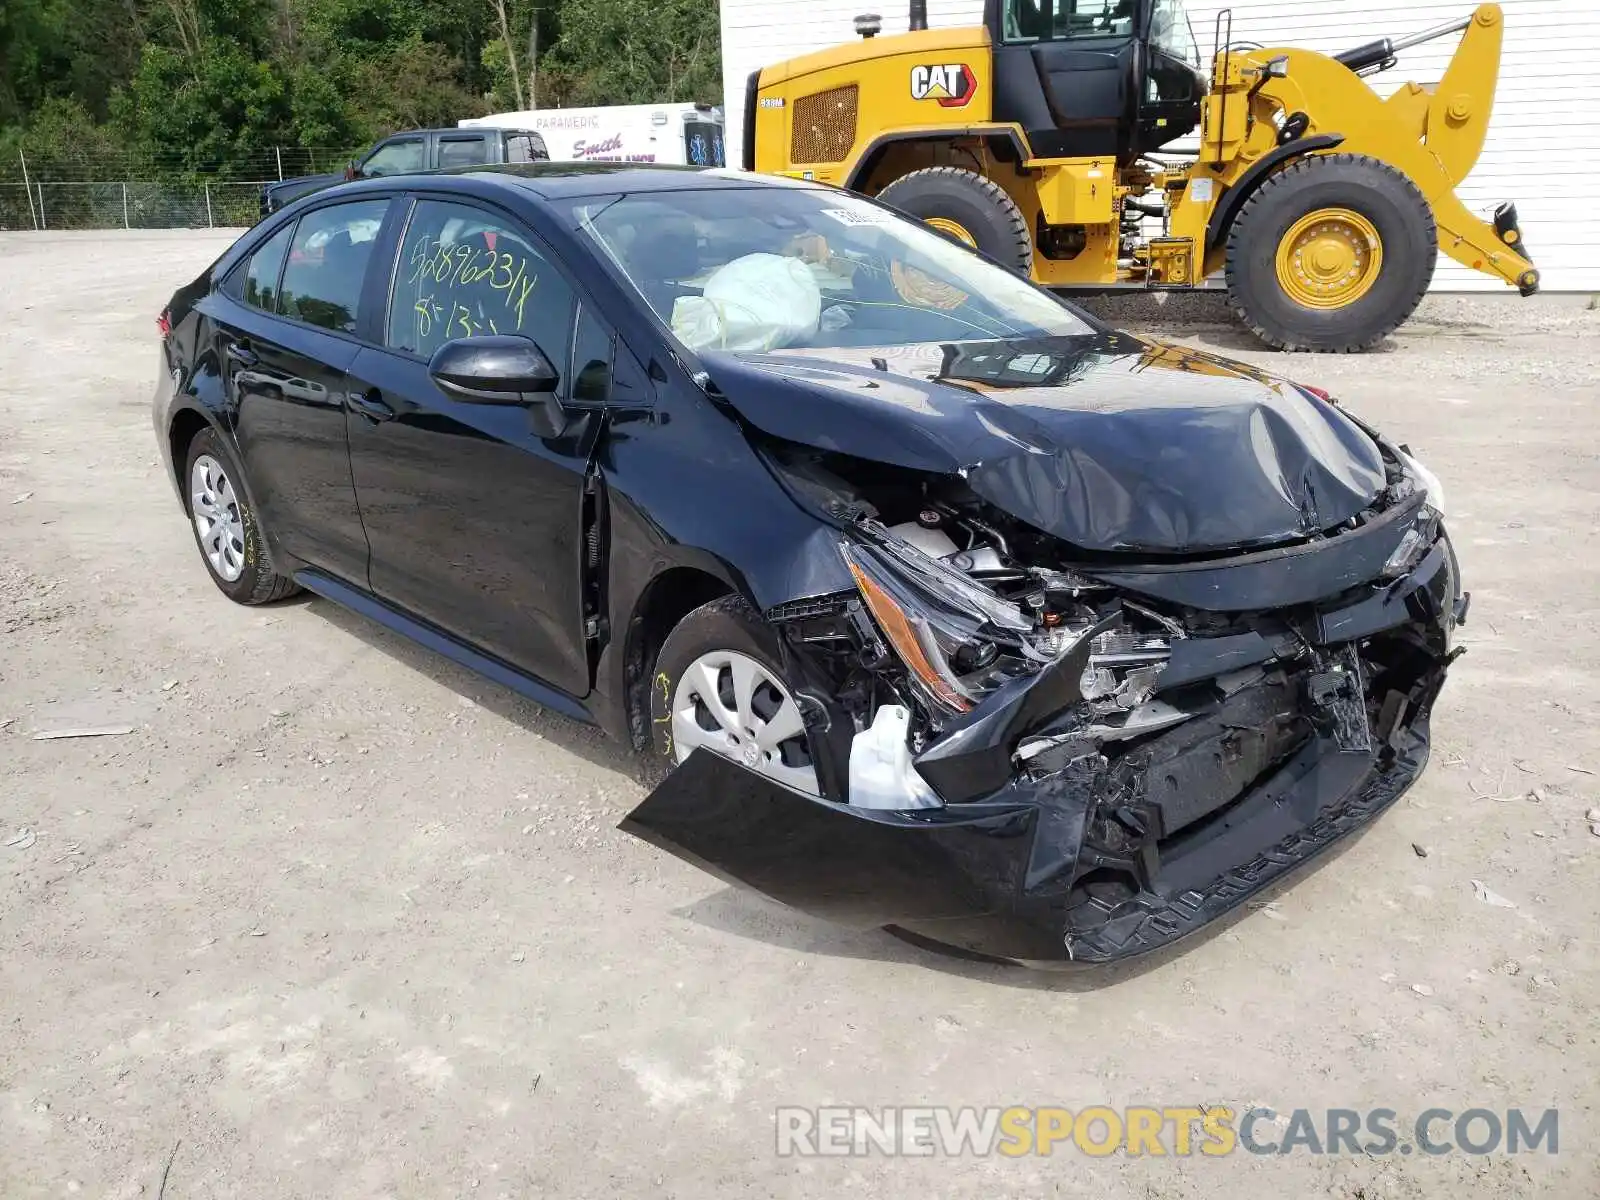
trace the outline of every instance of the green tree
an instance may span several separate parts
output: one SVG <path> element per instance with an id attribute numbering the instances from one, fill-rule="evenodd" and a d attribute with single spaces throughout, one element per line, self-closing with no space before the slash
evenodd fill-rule
<path id="1" fill-rule="evenodd" d="M 713 0 L 564 0 L 560 10 L 561 36 L 549 55 L 553 65 L 571 75 L 571 103 L 592 105 L 684 101 L 717 102 L 722 96 L 718 6 Z"/>
<path id="2" fill-rule="evenodd" d="M 467 91 L 459 81 L 461 65 L 443 46 L 414 37 L 380 55 L 364 61 L 355 69 L 353 94 L 349 102 L 352 121 L 374 137 L 407 128 L 455 125 L 460 118 L 483 113 L 482 101 Z"/>
<path id="3" fill-rule="evenodd" d="M 88 179 L 189 178 L 200 172 L 259 178 L 266 162 L 276 167 L 274 148 L 351 149 L 398 128 L 452 124 L 464 117 L 515 108 L 685 100 L 716 101 L 721 91 L 717 7 L 713 0 L 0 0 L 0 175 L 13 181 L 26 154 L 32 175 L 50 175 L 53 182 Z M 284 156 L 299 167 L 312 156 Z"/>
<path id="4" fill-rule="evenodd" d="M 353 147 L 367 138 L 368 130 L 357 127 L 345 94 L 336 86 L 326 69 L 302 62 L 294 68 L 289 77 L 291 100 L 292 128 L 289 145 L 313 148 Z"/>
<path id="5" fill-rule="evenodd" d="M 138 73 L 113 102 L 113 118 L 132 151 L 154 164 L 182 171 L 219 170 L 229 172 L 246 167 L 264 148 L 291 142 L 294 116 L 286 76 L 267 62 L 258 61 L 233 42 L 215 41 L 203 45 L 199 57 L 156 44 L 145 45 Z"/>
<path id="6" fill-rule="evenodd" d="M 108 179 L 126 170 L 126 156 L 112 129 L 97 124 L 82 103 L 72 97 L 51 97 L 42 101 L 33 112 L 29 124 L 0 130 L 0 163 L 19 169 L 24 155 L 31 178 L 75 181 L 96 177 L 96 167 L 103 166 Z"/>
<path id="7" fill-rule="evenodd" d="M 0 124 L 21 123 L 48 98 L 74 98 L 95 118 L 103 118 L 112 92 L 134 71 L 142 39 L 133 7 L 125 0 L 0 0 Z"/>

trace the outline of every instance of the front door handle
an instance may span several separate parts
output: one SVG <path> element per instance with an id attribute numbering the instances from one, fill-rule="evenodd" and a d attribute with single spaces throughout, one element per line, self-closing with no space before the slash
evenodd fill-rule
<path id="1" fill-rule="evenodd" d="M 377 389 L 369 389 L 364 392 L 347 392 L 347 401 L 351 408 L 375 423 L 391 420 L 396 416 L 395 410 L 384 401 Z"/>
<path id="2" fill-rule="evenodd" d="M 235 341 L 229 340 L 225 347 L 228 357 L 244 366 L 253 366 L 259 362 L 259 357 L 250 347 L 247 341 Z"/>

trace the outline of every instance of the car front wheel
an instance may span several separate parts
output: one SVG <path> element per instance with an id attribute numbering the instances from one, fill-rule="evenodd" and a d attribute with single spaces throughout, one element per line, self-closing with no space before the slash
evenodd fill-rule
<path id="1" fill-rule="evenodd" d="M 698 748 L 718 754 L 800 792 L 821 795 L 819 776 L 802 711 L 783 672 L 776 635 L 740 596 L 725 596 L 692 611 L 671 631 L 661 650 L 650 688 L 652 751 L 676 766 Z"/>

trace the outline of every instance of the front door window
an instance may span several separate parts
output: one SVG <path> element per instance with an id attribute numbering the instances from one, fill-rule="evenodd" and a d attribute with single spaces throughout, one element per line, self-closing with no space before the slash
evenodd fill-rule
<path id="1" fill-rule="evenodd" d="M 1200 56 L 1188 14 L 1181 0 L 1156 0 L 1152 14 L 1150 41 L 1152 46 L 1179 60 L 1196 67 L 1200 66 Z"/>
<path id="2" fill-rule="evenodd" d="M 553 364 L 564 364 L 574 315 L 574 297 L 564 278 L 513 224 L 482 209 L 424 198 L 417 202 L 402 244 L 388 324 L 388 345 L 427 358 L 448 340 L 493 334 L 520 334 L 536 341 Z"/>

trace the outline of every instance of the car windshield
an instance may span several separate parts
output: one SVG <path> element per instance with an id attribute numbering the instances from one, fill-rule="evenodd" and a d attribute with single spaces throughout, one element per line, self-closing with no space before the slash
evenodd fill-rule
<path id="1" fill-rule="evenodd" d="M 1092 328 L 1063 302 L 920 223 L 833 190 L 761 187 L 674 191 L 592 198 L 572 204 L 572 215 L 679 340 L 692 351 L 723 350 L 746 352 L 1021 338 L 1086 333 Z"/>

